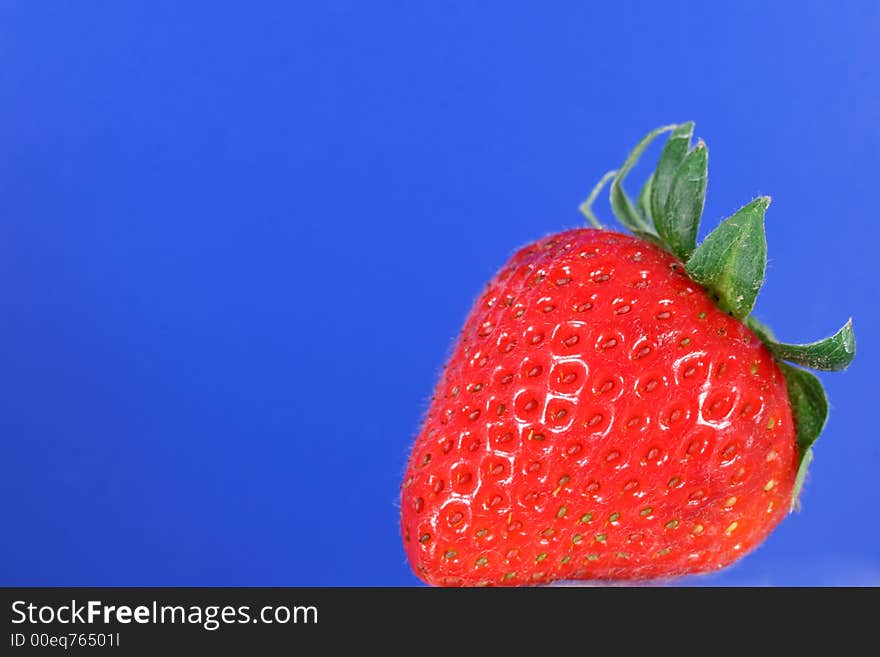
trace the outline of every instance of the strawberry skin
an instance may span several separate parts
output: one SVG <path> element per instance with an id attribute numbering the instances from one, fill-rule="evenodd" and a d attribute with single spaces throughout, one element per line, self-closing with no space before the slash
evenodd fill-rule
<path id="1" fill-rule="evenodd" d="M 784 375 L 765 344 L 741 322 L 721 311 L 705 289 L 689 278 L 679 260 L 647 240 L 605 230 L 577 229 L 554 235 L 519 250 L 497 274 L 472 309 L 440 379 L 408 463 L 401 494 L 401 530 L 410 565 L 425 582 L 437 585 L 524 585 L 560 580 L 666 578 L 724 568 L 758 546 L 789 511 L 799 465 L 796 431 Z"/>

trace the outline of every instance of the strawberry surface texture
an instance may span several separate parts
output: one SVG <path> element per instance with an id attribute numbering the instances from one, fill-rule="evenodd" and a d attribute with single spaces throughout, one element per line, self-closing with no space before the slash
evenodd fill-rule
<path id="1" fill-rule="evenodd" d="M 439 380 L 404 474 L 401 495 L 401 532 L 409 564 L 425 583 L 448 586 L 505 586 L 541 584 L 557 580 L 636 580 L 669 578 L 721 569 L 757 548 L 793 508 L 828 408 L 817 377 L 782 361 L 820 369 L 844 369 L 855 353 L 851 322 L 831 338 L 807 345 L 785 345 L 749 315 L 767 264 L 762 220 L 770 199 L 756 199 L 725 222 L 697 248 L 696 229 L 705 194 L 707 156 L 703 142 L 690 149 L 692 123 L 660 128 L 642 141 L 621 169 L 610 173 L 612 209 L 634 236 L 598 227 L 589 202 L 583 209 L 595 227 L 560 232 L 518 250 L 495 276 L 473 306 Z M 662 132 L 673 133 L 636 206 L 623 193 L 622 180 L 649 141 Z"/>

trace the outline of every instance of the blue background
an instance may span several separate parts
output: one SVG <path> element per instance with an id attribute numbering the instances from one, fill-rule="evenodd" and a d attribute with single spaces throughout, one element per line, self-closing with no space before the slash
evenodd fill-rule
<path id="1" fill-rule="evenodd" d="M 756 313 L 789 341 L 808 341 L 831 333 L 851 314 L 855 319 L 860 355 L 848 373 L 823 375 L 833 408 L 799 513 L 788 518 L 758 552 L 726 572 L 688 584 L 880 584 L 876 420 L 878 355 L 877 190 L 880 160 L 880 4 L 873 2 L 582 3 L 442 2 L 188 3 L 148 2 L 3 2 L 0 15 L 0 585 L 414 585 L 398 534 L 396 499 L 406 456 L 440 367 L 474 296 L 517 246 L 582 221 L 576 207 L 604 171 L 617 165 L 643 133 L 664 123 L 693 119 L 711 151 L 707 227 L 761 193 L 775 198 L 768 215 L 770 270 Z M 632 191 L 650 167 L 633 172 Z"/>

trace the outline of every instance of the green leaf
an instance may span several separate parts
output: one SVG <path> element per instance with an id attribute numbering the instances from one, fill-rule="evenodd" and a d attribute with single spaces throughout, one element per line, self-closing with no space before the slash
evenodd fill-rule
<path id="1" fill-rule="evenodd" d="M 598 195 L 610 179 L 616 175 L 616 171 L 612 170 L 605 173 L 602 177 L 596 184 L 586 200 L 581 204 L 579 208 L 581 212 L 587 219 L 594 228 L 600 229 L 605 228 L 598 220 L 592 210 L 592 206 Z"/>
<path id="2" fill-rule="evenodd" d="M 663 149 L 654 174 L 654 182 L 651 192 L 651 210 L 656 223 L 664 220 L 667 200 L 676 172 L 688 153 L 694 129 L 694 122 L 687 122 L 679 125 L 672 132 Z"/>
<path id="3" fill-rule="evenodd" d="M 828 414 L 828 404 L 822 384 L 816 376 L 804 370 L 780 362 L 780 367 L 786 379 L 788 393 L 796 429 L 796 438 L 799 455 L 799 465 L 792 502 L 794 506 L 800 493 L 809 463 L 812 459 L 812 446 L 819 437 L 826 423 Z"/>
<path id="4" fill-rule="evenodd" d="M 667 243 L 674 254 L 685 262 L 695 250 L 700 218 L 703 211 L 707 181 L 708 152 L 702 140 L 685 158 L 677 170 L 670 189 L 663 215 L 655 221 L 659 233 Z"/>
<path id="5" fill-rule="evenodd" d="M 651 174 L 643 186 L 639 194 L 637 201 L 637 210 L 646 223 L 651 224 L 652 222 L 652 217 L 650 205 L 651 191 L 653 183 L 654 174 Z"/>
<path id="6" fill-rule="evenodd" d="M 816 342 L 805 344 L 788 344 L 776 342 L 775 340 L 765 341 L 769 349 L 777 359 L 789 361 L 809 368 L 828 371 L 839 371 L 847 368 L 854 358 L 856 350 L 851 318 L 845 325 L 832 336 Z"/>
<path id="7" fill-rule="evenodd" d="M 824 428 L 828 413 L 828 404 L 823 387 L 819 379 L 813 374 L 807 371 L 781 362 L 779 365 L 786 379 L 789 397 L 795 421 L 798 447 L 802 459 L 805 453 L 816 441 Z"/>
<path id="8" fill-rule="evenodd" d="M 813 459 L 813 453 L 812 449 L 808 449 L 801 459 L 796 475 L 792 496 L 790 510 L 793 511 L 799 507 L 799 500 L 809 467 Z"/>
<path id="9" fill-rule="evenodd" d="M 759 339 L 766 344 L 775 340 L 775 336 L 771 329 L 751 315 L 744 320 L 744 322 L 747 326 Z"/>
<path id="10" fill-rule="evenodd" d="M 651 243 L 663 250 L 667 250 L 667 246 L 656 234 L 652 233 L 648 233 L 640 231 L 634 231 L 633 235 Z"/>
<path id="11" fill-rule="evenodd" d="M 764 230 L 764 217 L 771 198 L 765 196 L 754 200 L 718 226 L 696 250 L 686 264 L 686 269 L 694 280 L 707 288 L 716 298 L 720 308 L 742 321 L 751 311 L 763 282 L 766 265 L 766 240 Z"/>
<path id="12" fill-rule="evenodd" d="M 610 190 L 610 200 L 613 212 L 622 225 L 634 232 L 638 231 L 650 233 L 654 233 L 654 228 L 641 217 L 626 194 L 622 185 L 629 172 L 635 165 L 646 148 L 657 136 L 675 129 L 677 125 L 668 125 L 656 129 L 643 138 L 630 153 L 612 182 Z"/>

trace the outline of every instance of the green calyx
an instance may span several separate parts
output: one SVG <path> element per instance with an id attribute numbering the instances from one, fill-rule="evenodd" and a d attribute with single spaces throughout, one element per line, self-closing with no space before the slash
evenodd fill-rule
<path id="1" fill-rule="evenodd" d="M 768 328 L 750 316 L 763 283 L 767 260 L 767 250 L 764 222 L 771 198 L 764 196 L 753 200 L 722 222 L 697 246 L 697 236 L 705 199 L 708 167 L 708 152 L 702 140 L 692 147 L 694 122 L 663 126 L 651 132 L 637 144 L 620 168 L 604 175 L 580 209 L 594 227 L 602 227 L 592 210 L 592 205 L 603 187 L 610 181 L 610 205 L 618 221 L 636 235 L 659 245 L 680 260 L 691 278 L 706 289 L 721 310 L 743 322 L 762 340 L 779 364 L 786 381 L 796 429 L 799 465 L 791 506 L 795 509 L 813 454 L 812 447 L 826 424 L 828 413 L 828 402 L 820 380 L 808 371 L 792 365 L 827 371 L 842 371 L 851 363 L 855 355 L 855 341 L 851 318 L 833 336 L 807 344 L 790 344 L 779 342 Z M 625 178 L 654 139 L 665 132 L 670 133 L 654 172 L 650 175 L 633 205 L 623 187 Z"/>

